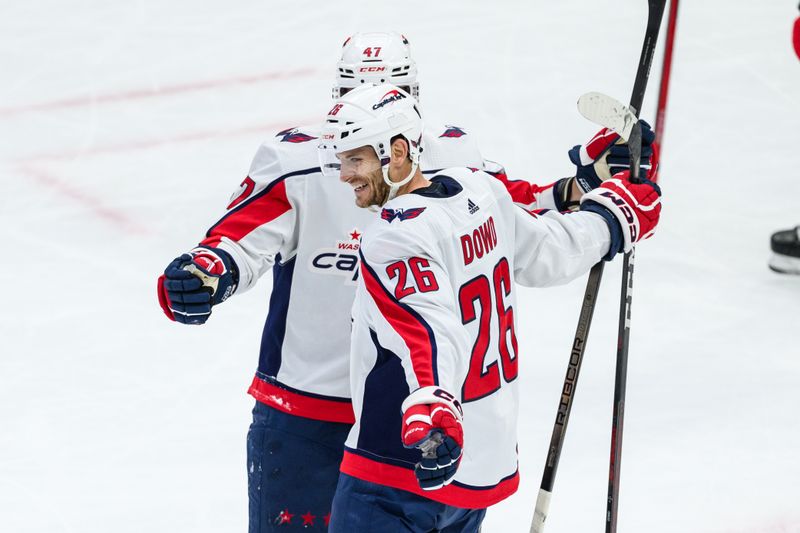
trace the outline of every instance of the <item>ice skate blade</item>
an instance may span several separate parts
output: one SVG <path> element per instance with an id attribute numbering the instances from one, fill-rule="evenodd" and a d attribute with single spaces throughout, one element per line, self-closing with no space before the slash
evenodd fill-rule
<path id="1" fill-rule="evenodd" d="M 800 258 L 795 258 L 780 254 L 773 253 L 770 258 L 768 264 L 769 268 L 777 273 L 786 274 L 800 275 Z"/>

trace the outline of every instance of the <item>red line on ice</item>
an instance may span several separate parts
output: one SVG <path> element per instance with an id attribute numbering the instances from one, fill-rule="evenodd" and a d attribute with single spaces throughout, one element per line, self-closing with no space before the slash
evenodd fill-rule
<path id="1" fill-rule="evenodd" d="M 212 89 L 228 86 L 251 84 L 314 76 L 320 72 L 316 69 L 308 68 L 271 72 L 253 75 L 209 80 L 144 89 L 135 89 L 114 93 L 84 96 L 12 107 L 0 108 L 0 116 L 8 116 L 31 112 L 76 107 L 152 98 Z"/>
<path id="2" fill-rule="evenodd" d="M 307 119 L 300 122 L 285 121 L 225 130 L 212 130 L 189 133 L 167 138 L 132 141 L 126 143 L 103 145 L 82 149 L 30 155 L 17 158 L 17 162 L 35 162 L 61 160 L 70 160 L 85 157 L 142 150 L 180 143 L 201 141 L 210 139 L 260 133 L 266 136 L 271 136 L 281 130 L 292 126 L 313 123 L 315 119 Z"/>
<path id="3" fill-rule="evenodd" d="M 70 198 L 96 216 L 116 226 L 127 233 L 143 235 L 152 232 L 135 220 L 129 217 L 120 210 L 109 207 L 103 204 L 102 200 L 65 182 L 42 170 L 27 165 L 19 167 L 19 171 L 57 193 Z"/>

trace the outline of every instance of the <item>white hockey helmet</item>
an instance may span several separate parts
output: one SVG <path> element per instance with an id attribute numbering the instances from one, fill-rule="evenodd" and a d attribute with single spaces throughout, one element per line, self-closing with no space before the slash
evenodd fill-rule
<path id="1" fill-rule="evenodd" d="M 372 32 L 368 33 L 358 33 L 348 38 L 343 45 L 341 58 L 337 65 L 336 84 L 333 89 L 333 98 L 336 99 L 362 84 L 371 83 L 375 84 L 390 83 L 401 88 L 418 100 L 419 90 L 416 65 L 411 57 L 409 42 L 403 35 L 395 32 Z"/>
<path id="2" fill-rule="evenodd" d="M 319 153 L 322 172 L 326 175 L 338 175 L 341 167 L 336 154 L 366 146 L 373 148 L 380 162 L 385 183 L 391 188 L 387 201 L 395 196 L 398 190 L 412 179 L 419 165 L 423 127 L 422 117 L 416 101 L 410 94 L 395 86 L 388 84 L 376 85 L 368 84 L 355 89 L 338 99 L 328 114 L 320 136 Z M 392 181 L 388 174 L 391 142 L 396 136 L 401 136 L 408 142 L 410 159 L 412 164 L 411 171 L 407 177 L 397 182 Z"/>

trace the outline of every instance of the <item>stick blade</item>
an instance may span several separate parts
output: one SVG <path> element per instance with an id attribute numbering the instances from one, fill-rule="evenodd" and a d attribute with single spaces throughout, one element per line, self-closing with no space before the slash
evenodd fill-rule
<path id="1" fill-rule="evenodd" d="M 632 128 L 638 119 L 630 108 L 610 96 L 597 92 L 589 92 L 579 97 L 577 104 L 578 109 L 582 116 L 599 125 L 610 129 L 617 133 L 627 142 L 630 136 Z"/>
<path id="2" fill-rule="evenodd" d="M 538 495 L 533 518 L 530 530 L 530 533 L 543 533 L 545 521 L 547 517 L 551 497 L 552 493 L 544 489 L 540 489 Z"/>

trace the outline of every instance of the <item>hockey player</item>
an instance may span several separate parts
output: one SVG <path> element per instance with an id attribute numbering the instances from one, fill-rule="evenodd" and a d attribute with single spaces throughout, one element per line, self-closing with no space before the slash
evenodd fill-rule
<path id="1" fill-rule="evenodd" d="M 159 281 L 159 297 L 166 316 L 183 324 L 204 324 L 216 305 L 253 287 L 261 276 L 272 268 L 273 288 L 261 343 L 258 367 L 249 390 L 256 401 L 247 441 L 250 533 L 326 526 L 344 442 L 354 418 L 350 400 L 348 365 L 350 338 L 350 310 L 354 296 L 361 232 L 374 214 L 353 205 L 349 187 L 321 174 L 317 154 L 318 126 L 286 129 L 259 147 L 247 176 L 229 202 L 227 211 L 196 248 L 172 261 Z M 418 94 L 417 73 L 406 39 L 395 33 L 356 34 L 345 42 L 337 69 L 335 97 L 365 83 L 389 81 L 405 87 L 412 95 Z M 455 165 L 481 168 L 483 163 L 472 136 L 457 126 L 427 126 L 424 138 L 425 150 L 419 161 L 424 174 Z M 543 187 L 507 179 L 500 168 L 493 168 L 519 202 L 530 208 L 563 208 L 577 189 L 571 177 Z M 591 141 L 575 173 L 597 184 L 608 171 L 613 150 L 627 150 L 614 144 L 614 136 L 602 135 Z"/>
<path id="2" fill-rule="evenodd" d="M 418 104 L 408 94 L 389 85 L 359 88 L 340 99 L 328 115 L 321 142 L 323 169 L 340 173 L 340 180 L 351 186 L 357 206 L 380 209 L 380 214 L 362 231 L 360 275 L 353 310 L 350 371 L 355 424 L 347 439 L 330 525 L 332 533 L 361 533 L 382 531 L 437 532 L 477 532 L 487 507 L 515 493 L 518 483 L 516 432 L 518 358 L 514 316 L 516 283 L 541 287 L 568 282 L 602 259 L 608 260 L 654 232 L 660 213 L 660 189 L 651 182 L 632 184 L 622 172 L 582 197 L 580 212 L 563 215 L 551 211 L 537 216 L 517 207 L 501 182 L 478 169 L 450 168 L 425 178 L 418 165 L 425 147 Z"/>
<path id="3" fill-rule="evenodd" d="M 354 420 L 350 399 L 348 372 L 350 313 L 358 271 L 358 249 L 362 229 L 375 214 L 353 207 L 348 188 L 320 173 L 317 145 L 319 136 L 318 125 L 286 129 L 259 147 L 247 175 L 230 201 L 225 215 L 209 229 L 199 246 L 172 261 L 159 281 L 159 297 L 167 317 L 183 324 L 203 324 L 209 317 L 214 306 L 251 288 L 272 267 L 273 287 L 262 339 L 258 367 L 248 391 L 256 400 L 247 441 L 250 533 L 301 530 L 308 527 L 326 528 L 345 438 Z M 416 67 L 406 38 L 394 33 L 356 34 L 345 42 L 337 69 L 334 97 L 365 83 L 391 81 L 417 95 Z M 459 127 L 430 128 L 423 168 L 427 171 L 458 164 L 481 167 L 483 162 L 472 136 Z"/>
<path id="4" fill-rule="evenodd" d="M 771 237 L 771 254 L 768 264 L 770 269 L 776 272 L 784 274 L 793 274 L 800 275 L 800 225 L 792 229 L 782 230 L 774 233 Z M 795 52 L 800 60 L 800 16 L 794 21 L 792 39 Z"/>

